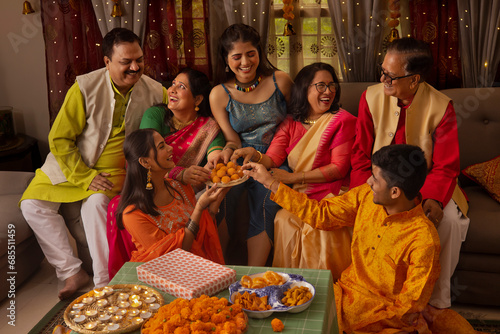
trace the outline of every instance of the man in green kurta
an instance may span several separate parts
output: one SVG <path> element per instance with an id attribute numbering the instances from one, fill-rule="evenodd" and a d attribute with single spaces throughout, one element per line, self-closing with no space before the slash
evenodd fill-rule
<path id="1" fill-rule="evenodd" d="M 88 282 L 89 276 L 81 267 L 81 260 L 75 256 L 67 234 L 64 219 L 58 211 L 62 203 L 72 203 L 81 201 L 81 216 L 92 261 L 95 287 L 105 286 L 109 281 L 107 264 L 109 251 L 106 236 L 106 217 L 108 201 L 121 191 L 125 175 L 125 161 L 122 146 L 126 134 L 138 129 L 144 111 L 152 105 L 168 101 L 166 91 L 161 84 L 143 74 L 144 66 L 140 38 L 128 29 L 115 28 L 104 37 L 102 45 L 106 67 L 78 77 L 70 89 L 49 133 L 50 152 L 43 166 L 36 171 L 35 177 L 23 195 L 20 205 L 24 217 L 33 230 L 48 261 L 56 270 L 57 277 L 66 283 L 59 293 L 59 298 L 66 299 Z"/>

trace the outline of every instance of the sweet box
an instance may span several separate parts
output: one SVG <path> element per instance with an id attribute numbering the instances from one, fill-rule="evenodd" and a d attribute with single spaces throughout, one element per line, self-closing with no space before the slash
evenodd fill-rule
<path id="1" fill-rule="evenodd" d="M 181 249 L 175 249 L 175 250 L 155 259 L 145 263 L 137 267 L 137 275 L 139 280 L 174 296 L 180 298 L 190 299 L 199 297 L 203 294 L 212 296 L 225 289 L 236 280 L 236 271 Z"/>

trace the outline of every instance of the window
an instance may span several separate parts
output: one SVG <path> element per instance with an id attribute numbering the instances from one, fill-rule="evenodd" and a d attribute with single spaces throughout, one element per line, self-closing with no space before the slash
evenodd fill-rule
<path id="1" fill-rule="evenodd" d="M 300 69 L 309 64 L 316 62 L 323 62 L 333 65 L 340 80 L 342 76 L 340 69 L 340 64 L 337 49 L 337 42 L 335 38 L 327 2 L 319 0 L 301 0 L 293 2 L 295 19 L 292 22 L 293 28 L 296 33 L 294 36 L 283 36 L 285 27 L 287 21 L 283 17 L 283 0 L 275 0 L 272 5 L 268 51 L 268 56 L 271 62 L 278 68 L 288 73 L 293 79 Z"/>

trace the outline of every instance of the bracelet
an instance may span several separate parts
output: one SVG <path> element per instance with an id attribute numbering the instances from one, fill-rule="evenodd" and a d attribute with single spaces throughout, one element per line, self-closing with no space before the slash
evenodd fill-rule
<path id="1" fill-rule="evenodd" d="M 271 190 L 271 186 L 278 180 L 274 179 L 273 180 L 269 185 L 270 186 L 265 187 L 270 190 Z"/>
<path id="2" fill-rule="evenodd" d="M 185 184 L 184 179 L 183 181 L 183 176 L 186 169 L 183 169 L 180 173 L 180 182 L 184 184 Z"/>
<path id="3" fill-rule="evenodd" d="M 255 163 L 260 163 L 263 157 L 262 153 L 260 151 L 256 150 L 256 151 L 259 155 L 259 160 Z"/>
<path id="4" fill-rule="evenodd" d="M 302 184 L 305 184 L 305 173 L 303 170 L 302 175 Z"/>
<path id="5" fill-rule="evenodd" d="M 188 222 L 185 227 L 190 231 L 192 232 L 196 239 L 199 229 L 199 225 L 193 221 L 194 220 L 189 219 Z"/>

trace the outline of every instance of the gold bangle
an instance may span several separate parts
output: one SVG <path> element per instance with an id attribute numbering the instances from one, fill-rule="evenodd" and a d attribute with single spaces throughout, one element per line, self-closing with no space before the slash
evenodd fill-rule
<path id="1" fill-rule="evenodd" d="M 256 150 L 256 151 L 259 155 L 259 160 L 255 163 L 260 163 L 263 157 L 262 153 L 260 151 Z"/>
<path id="2" fill-rule="evenodd" d="M 303 170 L 302 175 L 302 184 L 305 184 L 305 173 Z"/>
<path id="3" fill-rule="evenodd" d="M 269 185 L 267 188 L 267 189 L 271 190 L 271 186 L 278 180 L 274 179 L 273 180 Z"/>

